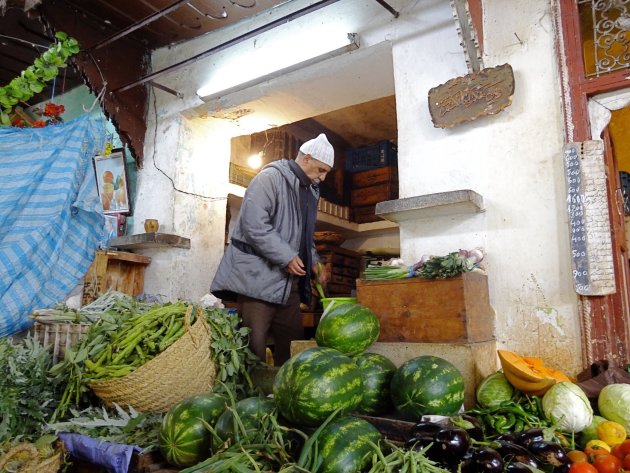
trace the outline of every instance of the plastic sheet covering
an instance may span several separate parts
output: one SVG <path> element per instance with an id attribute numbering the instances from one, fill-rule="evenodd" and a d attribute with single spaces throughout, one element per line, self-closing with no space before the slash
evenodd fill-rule
<path id="1" fill-rule="evenodd" d="M 87 270 L 99 245 L 105 238 L 104 218 L 97 191 L 92 162 L 92 157 L 103 149 L 106 134 L 104 118 L 85 115 L 66 123 L 40 128 L 0 127 L 0 337 L 13 334 L 29 327 L 33 323 L 29 316 L 33 309 L 50 307 L 60 302 L 76 286 Z"/>
<path id="2" fill-rule="evenodd" d="M 69 433 L 60 433 L 59 438 L 63 441 L 65 449 L 74 457 L 104 468 L 110 473 L 128 473 L 129 467 L 133 453 L 142 451 L 138 446 L 117 444 L 92 438 L 81 434 Z"/>

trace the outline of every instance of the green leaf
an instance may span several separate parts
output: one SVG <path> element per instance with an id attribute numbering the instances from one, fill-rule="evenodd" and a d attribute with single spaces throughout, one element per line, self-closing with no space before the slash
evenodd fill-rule
<path id="1" fill-rule="evenodd" d="M 68 38 L 68 36 L 65 32 L 61 31 L 60 31 L 55 34 L 55 38 L 56 38 L 61 41 L 67 40 Z"/>
<path id="2" fill-rule="evenodd" d="M 33 92 L 38 93 L 42 92 L 44 85 L 41 83 L 36 81 L 31 83 L 30 84 L 30 88 Z"/>

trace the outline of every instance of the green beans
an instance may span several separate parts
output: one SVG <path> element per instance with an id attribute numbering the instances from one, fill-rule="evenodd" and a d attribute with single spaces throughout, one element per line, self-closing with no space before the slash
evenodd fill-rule
<path id="1" fill-rule="evenodd" d="M 390 452 L 386 456 L 377 445 L 373 444 L 375 450 L 372 461 L 372 467 L 368 473 L 391 473 L 395 472 L 406 473 L 448 473 L 448 471 L 438 466 L 437 463 L 429 459 L 424 455 L 429 446 L 419 451 L 413 450 L 405 450 L 391 442 L 385 441 L 384 444 Z"/>

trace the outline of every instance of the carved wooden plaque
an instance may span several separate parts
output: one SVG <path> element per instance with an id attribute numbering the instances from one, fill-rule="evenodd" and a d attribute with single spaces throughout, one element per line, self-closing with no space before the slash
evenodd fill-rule
<path id="1" fill-rule="evenodd" d="M 435 127 L 442 128 L 450 128 L 458 124 L 474 120 L 482 116 L 496 114 L 510 105 L 514 91 L 514 79 L 512 67 L 507 63 L 493 68 L 487 68 L 475 73 L 453 79 L 429 90 L 428 96 L 430 113 Z"/>

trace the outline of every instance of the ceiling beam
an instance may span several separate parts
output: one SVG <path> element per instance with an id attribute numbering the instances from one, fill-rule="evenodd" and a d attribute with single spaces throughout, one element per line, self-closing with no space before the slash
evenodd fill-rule
<path id="1" fill-rule="evenodd" d="M 113 93 L 123 92 L 143 84 L 154 80 L 159 77 L 171 72 L 190 65 L 215 53 L 226 49 L 234 45 L 293 20 L 337 2 L 338 0 L 321 0 L 321 1 L 294 12 L 271 22 L 225 42 L 208 50 L 202 52 L 190 58 L 147 75 L 133 82 L 127 84 L 117 89 L 113 90 Z"/>
<path id="2" fill-rule="evenodd" d="M 142 19 L 115 33 L 92 46 L 86 49 L 91 51 L 99 49 L 121 38 L 126 36 L 132 32 L 137 30 L 159 19 L 180 7 L 184 3 L 188 3 L 190 0 L 178 0 L 170 5 Z"/>

